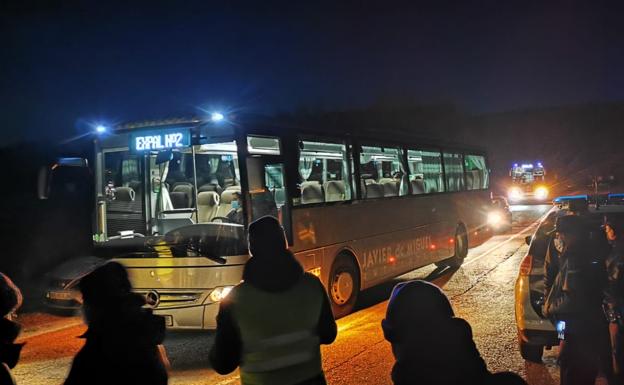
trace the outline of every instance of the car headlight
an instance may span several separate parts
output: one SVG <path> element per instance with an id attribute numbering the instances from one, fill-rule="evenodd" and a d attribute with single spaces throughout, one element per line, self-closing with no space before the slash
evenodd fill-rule
<path id="1" fill-rule="evenodd" d="M 535 196 L 539 199 L 546 199 L 548 196 L 549 192 L 547 188 L 543 186 L 539 186 L 535 191 Z"/>
<path id="2" fill-rule="evenodd" d="M 509 189 L 508 194 L 509 198 L 512 200 L 518 200 L 522 198 L 523 194 L 522 190 L 518 187 L 513 187 Z"/>
<path id="3" fill-rule="evenodd" d="M 209 296 L 212 302 L 219 302 L 223 300 L 230 293 L 233 288 L 233 286 L 224 286 L 222 287 L 218 287 L 213 290 L 210 294 Z"/>
<path id="4" fill-rule="evenodd" d="M 487 220 L 488 224 L 492 225 L 493 226 L 497 226 L 501 224 L 503 220 L 502 216 L 500 213 L 496 212 L 490 212 L 488 215 Z"/>

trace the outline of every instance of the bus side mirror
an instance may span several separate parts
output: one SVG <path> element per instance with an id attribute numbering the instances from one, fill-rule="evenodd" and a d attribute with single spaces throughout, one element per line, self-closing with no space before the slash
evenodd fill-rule
<path id="1" fill-rule="evenodd" d="M 84 179 L 86 170 L 88 174 L 88 163 L 87 159 L 81 158 L 58 158 L 55 163 L 49 166 L 44 166 L 40 168 L 37 179 L 37 188 L 38 198 L 42 200 L 48 199 L 53 196 L 58 192 L 59 186 L 53 187 L 53 184 L 59 182 L 65 182 L 72 179 Z M 60 179 L 56 182 L 55 182 L 55 178 L 60 176 Z M 75 170 L 68 173 L 71 170 Z M 73 171 L 78 171 L 77 173 Z"/>
<path id="2" fill-rule="evenodd" d="M 45 200 L 49 198 L 50 177 L 52 172 L 51 168 L 47 166 L 42 166 L 39 170 L 37 184 L 37 188 L 38 198 L 41 200 Z"/>

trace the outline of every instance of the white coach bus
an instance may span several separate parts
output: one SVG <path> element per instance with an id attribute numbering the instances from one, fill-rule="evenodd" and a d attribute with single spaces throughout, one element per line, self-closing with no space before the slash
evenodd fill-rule
<path id="1" fill-rule="evenodd" d="M 144 294 L 156 313 L 166 317 L 169 327 L 177 329 L 214 329 L 218 303 L 241 278 L 243 266 L 247 259 L 246 225 L 262 215 L 275 215 L 283 224 L 291 249 L 306 270 L 318 275 L 326 287 L 336 316 L 343 316 L 352 310 L 360 291 L 422 266 L 434 263 L 460 266 L 470 246 L 490 235 L 486 222 L 490 198 L 487 158 L 483 151 L 424 141 L 404 135 L 355 131 L 338 133 L 278 127 L 267 124 L 189 119 L 126 124 L 95 136 L 93 154 L 80 161 L 61 159 L 41 176 L 42 180 L 53 180 L 60 169 L 88 165 L 95 180 L 94 253 L 105 258 L 113 258 L 127 267 L 135 290 Z M 67 295 L 53 289 L 47 295 L 48 302 L 68 301 Z M 242 212 L 232 216 L 233 200 L 239 200 Z M 74 289 L 77 279 L 64 285 L 64 291 Z M 52 195 L 49 181 L 41 196 Z"/>

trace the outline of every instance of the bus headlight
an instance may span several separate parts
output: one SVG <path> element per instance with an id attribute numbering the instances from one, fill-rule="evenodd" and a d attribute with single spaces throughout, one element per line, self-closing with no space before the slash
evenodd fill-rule
<path id="1" fill-rule="evenodd" d="M 488 215 L 487 220 L 488 224 L 495 227 L 501 224 L 503 220 L 503 219 L 500 213 L 496 212 L 490 212 Z"/>
<path id="2" fill-rule="evenodd" d="M 508 195 L 511 200 L 518 200 L 522 199 L 523 195 L 523 194 L 522 190 L 518 187 L 511 187 L 508 192 Z"/>
<path id="3" fill-rule="evenodd" d="M 209 296 L 211 301 L 215 303 L 221 301 L 230 293 L 233 288 L 233 286 L 225 286 L 223 287 L 218 287 L 213 290 L 210 294 Z"/>
<path id="4" fill-rule="evenodd" d="M 543 186 L 538 186 L 540 187 L 536 188 L 535 193 L 536 198 L 543 200 L 547 198 L 549 193 L 549 192 L 547 188 Z"/>

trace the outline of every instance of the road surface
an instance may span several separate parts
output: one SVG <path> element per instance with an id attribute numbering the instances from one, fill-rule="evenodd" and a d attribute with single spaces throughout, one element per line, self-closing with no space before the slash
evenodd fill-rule
<path id="1" fill-rule="evenodd" d="M 412 279 L 427 279 L 442 287 L 451 299 L 455 312 L 471 324 L 477 346 L 491 371 L 509 370 L 520 374 L 532 385 L 550 385 L 559 383 L 555 349 L 545 352 L 543 364 L 526 363 L 518 353 L 514 309 L 513 287 L 520 262 L 527 248 L 523 237 L 530 234 L 536 221 L 550 207 L 546 206 L 513 206 L 514 222 L 512 231 L 494 237 L 479 247 L 471 249 L 463 266 L 455 271 L 441 271 L 433 266 L 421 268 L 380 286 L 362 292 L 355 312 L 339 320 L 339 332 L 337 340 L 333 344 L 322 348 L 324 370 L 329 384 L 391 385 L 390 372 L 393 362 L 390 345 L 384 340 L 380 325 L 385 313 L 388 297 L 395 283 Z M 83 343 L 78 337 L 85 329 L 78 317 L 54 318 L 48 325 L 30 327 L 21 339 L 26 344 L 20 362 L 14 371 L 18 384 L 43 385 L 62 384 L 71 363 L 71 359 Z M 212 341 L 212 335 L 204 333 L 169 334 L 165 343 L 172 365 L 169 384 L 207 384 L 222 385 L 239 383 L 238 372 L 226 376 L 217 375 L 210 367 L 207 357 Z"/>

